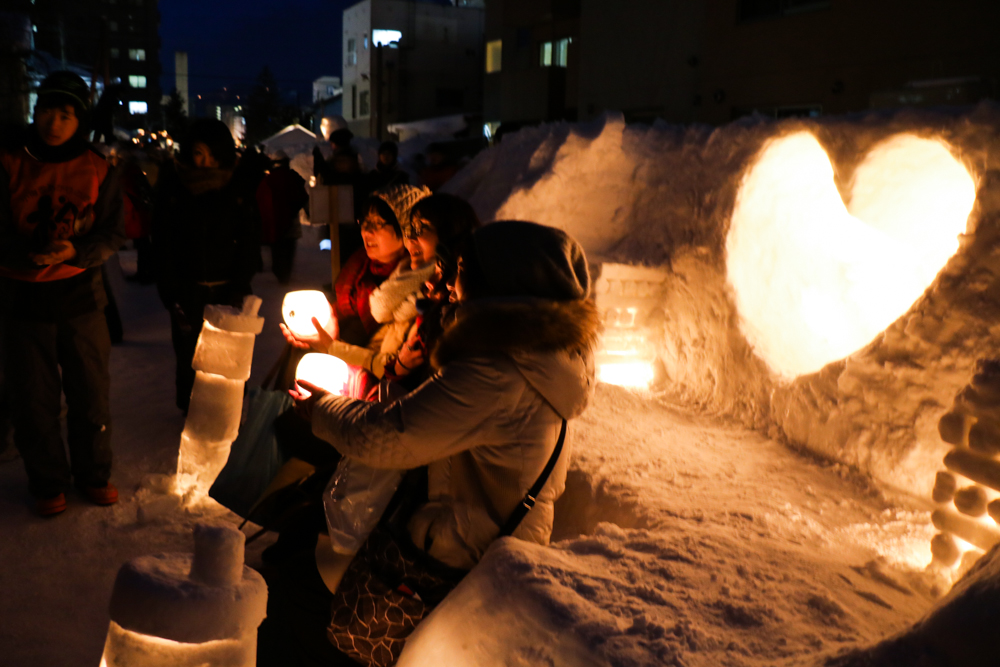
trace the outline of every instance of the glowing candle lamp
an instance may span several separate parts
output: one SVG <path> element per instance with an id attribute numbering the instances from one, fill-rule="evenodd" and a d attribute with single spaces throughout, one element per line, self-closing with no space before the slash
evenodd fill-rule
<path id="1" fill-rule="evenodd" d="M 333 312 L 330 304 L 323 292 L 316 290 L 304 290 L 291 292 L 285 295 L 282 305 L 282 315 L 285 324 L 294 335 L 303 337 L 316 335 L 316 330 L 311 318 L 316 318 L 325 330 L 332 331 L 333 327 Z"/>
<path id="2" fill-rule="evenodd" d="M 346 395 L 346 386 L 350 379 L 350 370 L 345 361 L 331 355 L 315 353 L 305 354 L 296 369 L 296 381 L 303 380 L 334 394 L 341 395 Z"/>

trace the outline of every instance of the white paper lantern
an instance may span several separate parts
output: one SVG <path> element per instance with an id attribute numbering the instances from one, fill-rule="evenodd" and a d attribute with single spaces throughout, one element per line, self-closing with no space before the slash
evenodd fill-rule
<path id="1" fill-rule="evenodd" d="M 310 353 L 303 356 L 296 369 L 296 381 L 303 380 L 336 395 L 346 395 L 346 386 L 350 379 L 350 370 L 346 362 L 331 355 L 316 353 Z"/>
<path id="2" fill-rule="evenodd" d="M 311 318 L 316 318 L 327 332 L 331 332 L 333 328 L 333 312 L 330 304 L 323 292 L 316 290 L 292 291 L 285 295 L 282 305 L 282 314 L 284 322 L 294 335 L 301 337 L 312 336 L 316 334 L 316 330 Z"/>

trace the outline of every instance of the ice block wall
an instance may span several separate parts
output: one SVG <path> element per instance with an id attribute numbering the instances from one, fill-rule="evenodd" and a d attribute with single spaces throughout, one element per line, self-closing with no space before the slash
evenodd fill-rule
<path id="1" fill-rule="evenodd" d="M 873 112 L 846 117 L 781 120 L 752 116 L 723 127 L 626 124 L 613 114 L 590 124 L 554 124 L 521 130 L 476 158 L 444 188 L 470 200 L 483 220 L 526 219 L 562 228 L 581 240 L 597 274 L 604 263 L 642 266 L 667 272 L 661 293 L 661 308 L 649 336 L 663 370 L 660 390 L 698 409 L 727 415 L 912 492 L 928 495 L 948 446 L 938 437 L 937 426 L 958 391 L 970 381 L 979 358 L 1000 356 L 1000 162 L 1000 106 L 986 102 L 972 109 Z M 888 235 L 906 236 L 909 212 L 862 241 L 841 244 L 843 230 L 864 215 L 890 217 L 895 213 L 864 204 L 869 192 L 857 186 L 874 150 L 904 136 L 907 141 L 931 140 L 966 174 L 973 201 L 957 232 L 940 222 L 956 252 L 940 266 L 930 266 L 930 283 L 907 298 L 914 299 L 869 339 L 809 372 L 788 374 L 769 364 L 760 340 L 755 340 L 753 314 L 743 310 L 734 290 L 727 245 L 742 191 L 761 155 L 778 139 L 805 132 L 820 160 L 804 163 L 803 170 L 821 165 L 829 186 L 806 204 L 821 200 L 829 205 L 787 212 L 781 233 L 746 245 L 754 257 L 743 279 L 752 283 L 759 276 L 764 302 L 786 298 L 781 292 L 800 288 L 800 278 L 774 279 L 779 255 L 772 244 L 793 236 L 802 248 L 803 276 L 839 270 L 827 261 L 830 255 L 862 254 L 868 263 L 862 279 L 896 281 L 907 262 L 878 261 Z M 777 188 L 762 197 L 776 201 L 801 189 L 792 186 L 803 173 L 792 171 L 771 179 Z M 831 311 L 804 299 L 796 316 L 820 320 Z M 882 286 L 867 290 L 857 275 L 848 275 L 862 296 Z M 813 251 L 827 254 L 823 262 L 808 255 Z M 830 330 L 840 325 L 836 316 L 828 318 Z M 903 164 L 897 180 L 909 178 Z"/>
<path id="2" fill-rule="evenodd" d="M 246 297 L 242 311 L 226 306 L 210 305 L 205 308 L 203 328 L 198 340 L 192 365 L 196 372 L 189 410 L 181 437 L 176 483 L 176 491 L 192 500 L 204 497 L 228 459 L 231 444 L 237 436 L 240 423 L 245 383 L 250 376 L 255 338 L 263 329 L 264 319 L 257 316 L 262 299 L 251 295 Z"/>
<path id="3" fill-rule="evenodd" d="M 262 576 L 244 564 L 245 535 L 234 527 L 199 525 L 194 528 L 194 554 L 172 553 L 139 557 L 123 565 L 116 578 L 109 609 L 111 619 L 101 667 L 141 666 L 146 667 L 253 667 L 256 663 L 256 636 L 258 627 L 266 616 L 267 588 Z"/>

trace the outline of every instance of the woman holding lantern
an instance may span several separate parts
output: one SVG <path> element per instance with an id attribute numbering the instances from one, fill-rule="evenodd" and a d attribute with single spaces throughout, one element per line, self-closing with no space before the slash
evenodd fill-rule
<path id="1" fill-rule="evenodd" d="M 499 536 L 508 535 L 546 545 L 551 535 L 554 504 L 565 486 L 568 456 L 561 453 L 568 419 L 579 415 L 587 404 L 594 382 L 592 354 L 600 326 L 596 309 L 589 299 L 590 277 L 582 247 L 562 231 L 528 222 L 496 222 L 477 231 L 459 261 L 453 296 L 458 305 L 455 319 L 447 326 L 431 357 L 438 372 L 413 392 L 392 403 L 369 403 L 333 395 L 302 381 L 304 392 L 292 391 L 298 412 L 311 422 L 313 431 L 347 458 L 375 468 L 406 469 L 428 465 L 428 493 L 409 516 L 402 516 L 403 533 L 380 525 L 350 566 L 334 595 L 333 619 L 328 635 L 340 650 L 365 664 L 390 664 L 399 656 L 405 636 L 423 616 L 441 591 L 424 589 L 420 583 L 434 578 L 409 576 L 421 566 L 467 570 L 479 561 L 487 547 Z M 385 636 L 372 637 L 372 618 L 360 618 L 358 613 L 382 613 L 389 606 L 405 609 L 402 624 L 389 622 Z M 404 554 L 401 572 L 395 573 L 388 553 L 411 553 L 415 550 L 414 563 Z M 383 572 L 377 576 L 369 565 L 378 562 Z"/>
<path id="2" fill-rule="evenodd" d="M 282 330 L 289 343 L 300 349 L 312 349 L 333 355 L 372 374 L 375 378 L 402 381 L 410 388 L 415 388 L 414 380 L 423 378 L 426 374 L 413 372 L 423 366 L 431 339 L 439 332 L 442 307 L 447 303 L 447 290 L 443 287 L 454 275 L 456 258 L 472 233 L 480 224 L 475 212 L 467 202 L 453 195 L 437 194 L 418 200 L 409 215 L 409 224 L 402 228 L 405 246 L 409 254 L 409 261 L 403 260 L 386 280 L 371 293 L 369 303 L 372 317 L 382 325 L 365 347 L 337 340 L 321 326 L 317 326 L 315 335 L 299 336 L 286 325 L 282 325 Z"/>

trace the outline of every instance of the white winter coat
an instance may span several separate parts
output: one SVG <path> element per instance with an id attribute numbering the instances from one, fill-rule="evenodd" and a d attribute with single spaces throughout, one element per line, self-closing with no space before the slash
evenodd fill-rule
<path id="1" fill-rule="evenodd" d="M 433 356 L 441 369 L 414 392 L 390 404 L 369 403 L 337 396 L 325 396 L 316 406 L 312 420 L 314 433 L 334 445 L 342 454 L 376 468 L 406 469 L 429 465 L 430 501 L 418 510 L 409 525 L 414 542 L 442 562 L 465 569 L 475 564 L 538 476 L 554 450 L 563 418 L 570 419 L 582 413 L 590 397 L 594 381 L 592 350 L 597 332 L 597 315 L 588 301 L 555 302 L 526 299 L 473 302 L 461 310 L 456 322 L 445 333 Z M 563 491 L 571 452 L 568 437 L 563 453 L 535 504 L 513 536 L 545 545 L 551 537 L 554 503 Z"/>

